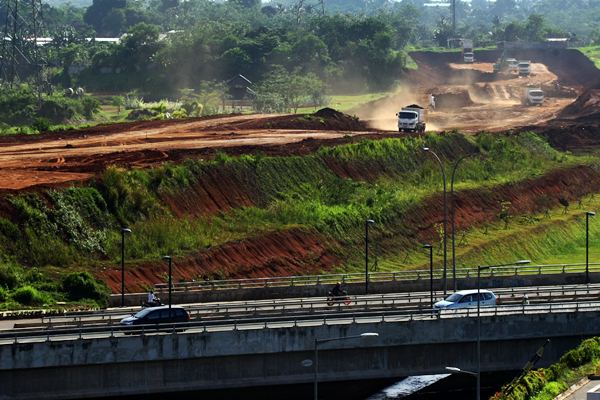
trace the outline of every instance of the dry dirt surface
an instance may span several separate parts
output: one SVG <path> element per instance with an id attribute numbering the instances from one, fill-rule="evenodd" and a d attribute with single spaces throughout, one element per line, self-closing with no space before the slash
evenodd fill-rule
<path id="1" fill-rule="evenodd" d="M 189 156 L 210 154 L 219 149 L 260 149 L 312 142 L 327 141 L 333 141 L 365 134 L 366 126 L 349 116 L 325 109 L 321 113 L 307 119 L 300 116 L 246 115 L 225 116 L 216 118 L 166 122 L 156 121 L 98 127 L 82 130 L 47 134 L 34 137 L 11 137 L 0 139 L 0 169 L 2 173 L 0 189 L 9 190 L 19 190 L 35 186 L 57 185 L 91 179 L 108 165 L 115 164 L 130 167 L 144 167 L 170 160 L 176 160 Z"/>
<path id="2" fill-rule="evenodd" d="M 404 105 L 416 103 L 427 107 L 429 95 L 434 94 L 436 101 L 436 108 L 427 108 L 427 130 L 459 130 L 463 132 L 500 131 L 526 125 L 536 125 L 555 118 L 559 112 L 573 101 L 578 93 L 576 88 L 560 85 L 558 76 L 541 63 L 532 63 L 532 74 L 528 77 L 520 77 L 516 74 L 492 74 L 493 63 L 460 64 L 448 62 L 443 73 L 447 80 L 441 81 L 439 67 L 432 69 L 429 65 L 422 68 L 415 75 L 414 85 L 399 87 L 393 96 L 356 110 L 356 114 L 374 128 L 386 130 L 396 130 L 395 114 Z M 525 87 L 540 87 L 546 92 L 546 102 L 541 106 L 529 106 L 521 104 L 521 98 Z"/>

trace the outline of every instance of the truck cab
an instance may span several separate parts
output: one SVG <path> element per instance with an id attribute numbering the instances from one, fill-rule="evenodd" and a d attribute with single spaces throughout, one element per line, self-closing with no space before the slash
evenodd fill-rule
<path id="1" fill-rule="evenodd" d="M 421 107 L 417 105 L 412 105 L 403 108 L 396 115 L 398 118 L 398 128 L 399 132 L 407 131 L 412 132 L 425 132 L 426 125 L 424 120 L 425 110 Z"/>
<path id="2" fill-rule="evenodd" d="M 529 76 L 531 72 L 531 62 L 529 61 L 519 61 L 518 64 L 518 70 L 519 76 Z"/>
<path id="3" fill-rule="evenodd" d="M 474 63 L 474 53 L 472 52 L 466 52 L 464 53 L 463 54 L 463 59 L 464 63 Z"/>
<path id="4" fill-rule="evenodd" d="M 524 89 L 522 101 L 523 105 L 542 105 L 545 98 L 544 93 L 542 89 L 538 87 L 529 87 Z"/>

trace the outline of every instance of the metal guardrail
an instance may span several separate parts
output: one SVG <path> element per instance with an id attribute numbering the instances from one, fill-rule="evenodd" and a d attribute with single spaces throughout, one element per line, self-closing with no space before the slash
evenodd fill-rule
<path id="1" fill-rule="evenodd" d="M 248 318 L 292 316 L 316 316 L 334 312 L 339 315 L 346 315 L 361 311 L 413 311 L 430 310 L 429 292 L 360 296 L 351 296 L 351 304 L 337 303 L 331 306 L 327 304 L 324 298 L 275 300 L 263 300 L 251 302 L 238 302 L 219 304 L 209 304 L 186 307 L 194 321 L 221 321 Z M 531 305 L 543 303 L 559 303 L 589 301 L 595 301 L 600 299 L 600 285 L 575 286 L 568 285 L 559 287 L 516 288 L 500 289 L 495 291 L 500 297 L 502 305 L 515 304 L 522 304 L 524 294 L 529 295 L 528 301 Z M 65 328 L 116 326 L 124 315 L 123 310 L 113 310 L 104 314 L 91 314 L 87 316 L 78 315 L 71 317 L 53 317 L 37 322 L 22 324 L 15 324 L 14 333 Z"/>
<path id="2" fill-rule="evenodd" d="M 339 311 L 362 308 L 366 310 L 371 308 L 384 306 L 391 309 L 409 306 L 415 308 L 429 307 L 429 292 L 405 292 L 398 293 L 351 296 L 351 306 L 339 305 L 327 306 L 325 298 L 320 297 L 293 299 L 274 299 L 247 301 L 241 301 L 192 305 L 185 307 L 193 319 L 204 318 L 221 319 L 233 316 L 264 315 L 277 312 L 281 314 L 302 313 L 310 314 L 327 310 L 331 310 L 333 306 Z M 505 288 L 494 289 L 495 293 L 500 296 L 501 302 L 511 302 L 510 298 L 518 296 L 517 301 L 521 301 L 523 295 L 528 294 L 530 302 L 563 300 L 567 297 L 577 298 L 587 296 L 595 296 L 600 298 L 600 284 L 591 284 L 587 285 L 572 285 Z M 108 310 L 86 314 L 79 314 L 71 316 L 58 316 L 42 317 L 40 324 L 30 324 L 30 326 L 44 326 L 48 329 L 59 326 L 71 325 L 80 326 L 96 324 L 109 325 L 117 324 L 124 315 L 140 309 L 127 308 Z M 440 299 L 441 289 L 435 292 L 435 299 Z"/>
<path id="3" fill-rule="evenodd" d="M 65 328 L 59 329 L 0 333 L 0 345 L 48 341 L 55 340 L 79 340 L 87 338 L 103 338 L 116 337 L 115 334 L 134 334 L 140 336 L 155 334 L 179 334 L 183 331 L 196 329 L 198 333 L 205 333 L 213 331 L 243 330 L 308 326 L 320 326 L 330 324 L 346 324 L 404 322 L 417 320 L 474 317 L 478 314 L 476 308 L 459 309 L 436 311 L 431 309 L 410 311 L 362 311 L 349 314 L 328 314 L 295 316 L 291 318 L 287 316 L 263 318 L 247 318 L 224 321 L 206 321 L 172 324 L 158 326 L 153 325 Z M 558 303 L 527 305 L 514 305 L 490 307 L 482 307 L 480 313 L 481 317 L 532 314 L 600 312 L 600 301 L 579 303 Z"/>
<path id="4" fill-rule="evenodd" d="M 332 285 L 338 282 L 347 283 L 363 283 L 365 279 L 365 273 L 343 273 L 339 274 L 309 275 L 303 276 L 256 278 L 221 280 L 206 280 L 179 282 L 172 282 L 173 291 L 208 290 L 221 290 L 301 286 Z M 581 273 L 585 271 L 585 263 L 574 263 L 572 264 L 549 264 L 539 265 L 495 267 L 481 271 L 481 277 L 514 276 L 552 274 Z M 403 270 L 405 271 L 381 272 L 375 272 L 369 273 L 369 282 L 410 281 L 417 281 L 431 278 L 429 270 Z M 461 268 L 456 270 L 456 279 L 471 278 L 477 277 L 477 268 Z M 154 288 L 159 292 L 164 292 L 168 290 L 168 283 L 157 283 Z M 589 263 L 589 272 L 600 272 L 600 263 Z M 443 271 L 438 268 L 433 271 L 433 279 L 443 279 Z M 451 279 L 450 272 L 447 279 Z"/>

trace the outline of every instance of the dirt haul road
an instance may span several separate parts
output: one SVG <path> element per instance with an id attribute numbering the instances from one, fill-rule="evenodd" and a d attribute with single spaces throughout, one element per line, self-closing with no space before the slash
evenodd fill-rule
<path id="1" fill-rule="evenodd" d="M 536 125 L 554 118 L 564 107 L 573 102 L 577 94 L 576 89 L 559 85 L 557 76 L 542 63 L 531 63 L 532 74 L 527 77 L 519 77 L 517 73 L 492 74 L 493 63 L 460 64 L 448 63 L 450 72 L 446 82 L 427 85 L 419 82 L 398 88 L 397 93 L 382 101 L 375 102 L 369 107 L 362 107 L 356 111 L 357 115 L 368 122 L 371 127 L 384 130 L 397 130 L 395 114 L 402 106 L 414 103 L 428 106 L 430 93 L 434 95 L 436 105 L 435 109 L 428 107 L 427 130 L 448 130 L 457 129 L 464 132 L 493 131 L 505 130 L 514 127 L 528 125 Z M 534 107 L 521 104 L 521 98 L 525 87 L 540 87 L 546 92 L 546 99 L 543 105 Z M 464 72 L 476 72 L 472 74 L 464 74 Z"/>
<path id="2" fill-rule="evenodd" d="M 128 126 L 123 130 L 119 130 L 118 126 L 106 126 L 106 134 L 100 129 L 92 129 L 93 133 L 88 134 L 86 130 L 61 134 L 47 134 L 37 138 L 15 137 L 0 140 L 0 189 L 18 190 L 37 185 L 54 185 L 90 179 L 110 164 L 144 167 L 172 159 L 171 152 L 184 151 L 191 155 L 201 150 L 251 146 L 274 146 L 300 142 L 306 139 L 329 140 L 366 133 L 359 131 L 341 131 L 301 129 L 276 129 L 262 128 L 278 118 L 271 115 L 244 115 L 223 117 L 206 120 L 165 123 L 161 121 L 142 123 L 140 127 Z"/>

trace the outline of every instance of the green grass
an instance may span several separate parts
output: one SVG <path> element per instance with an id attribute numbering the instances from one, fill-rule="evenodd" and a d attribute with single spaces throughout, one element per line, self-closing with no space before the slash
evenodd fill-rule
<path id="1" fill-rule="evenodd" d="M 547 368 L 530 371 L 525 375 L 504 386 L 500 392 L 493 396 L 491 400 L 552 400 L 571 386 L 583 378 L 591 374 L 597 373 L 600 363 L 600 338 L 594 337 L 583 341 L 578 347 L 569 351 L 562 356 L 558 362 Z"/>
<path id="2" fill-rule="evenodd" d="M 593 46 L 581 47 L 577 49 L 580 50 L 580 51 L 593 61 L 596 66 L 596 67 L 600 69 L 600 45 L 595 45 L 597 46 Z"/>
<path id="3" fill-rule="evenodd" d="M 344 112 L 359 106 L 385 97 L 391 94 L 391 92 L 371 92 L 373 93 L 355 94 L 336 94 L 328 96 L 329 101 L 326 106 Z M 320 106 L 318 107 L 303 107 L 298 109 L 296 113 L 311 113 L 325 106 Z"/>

